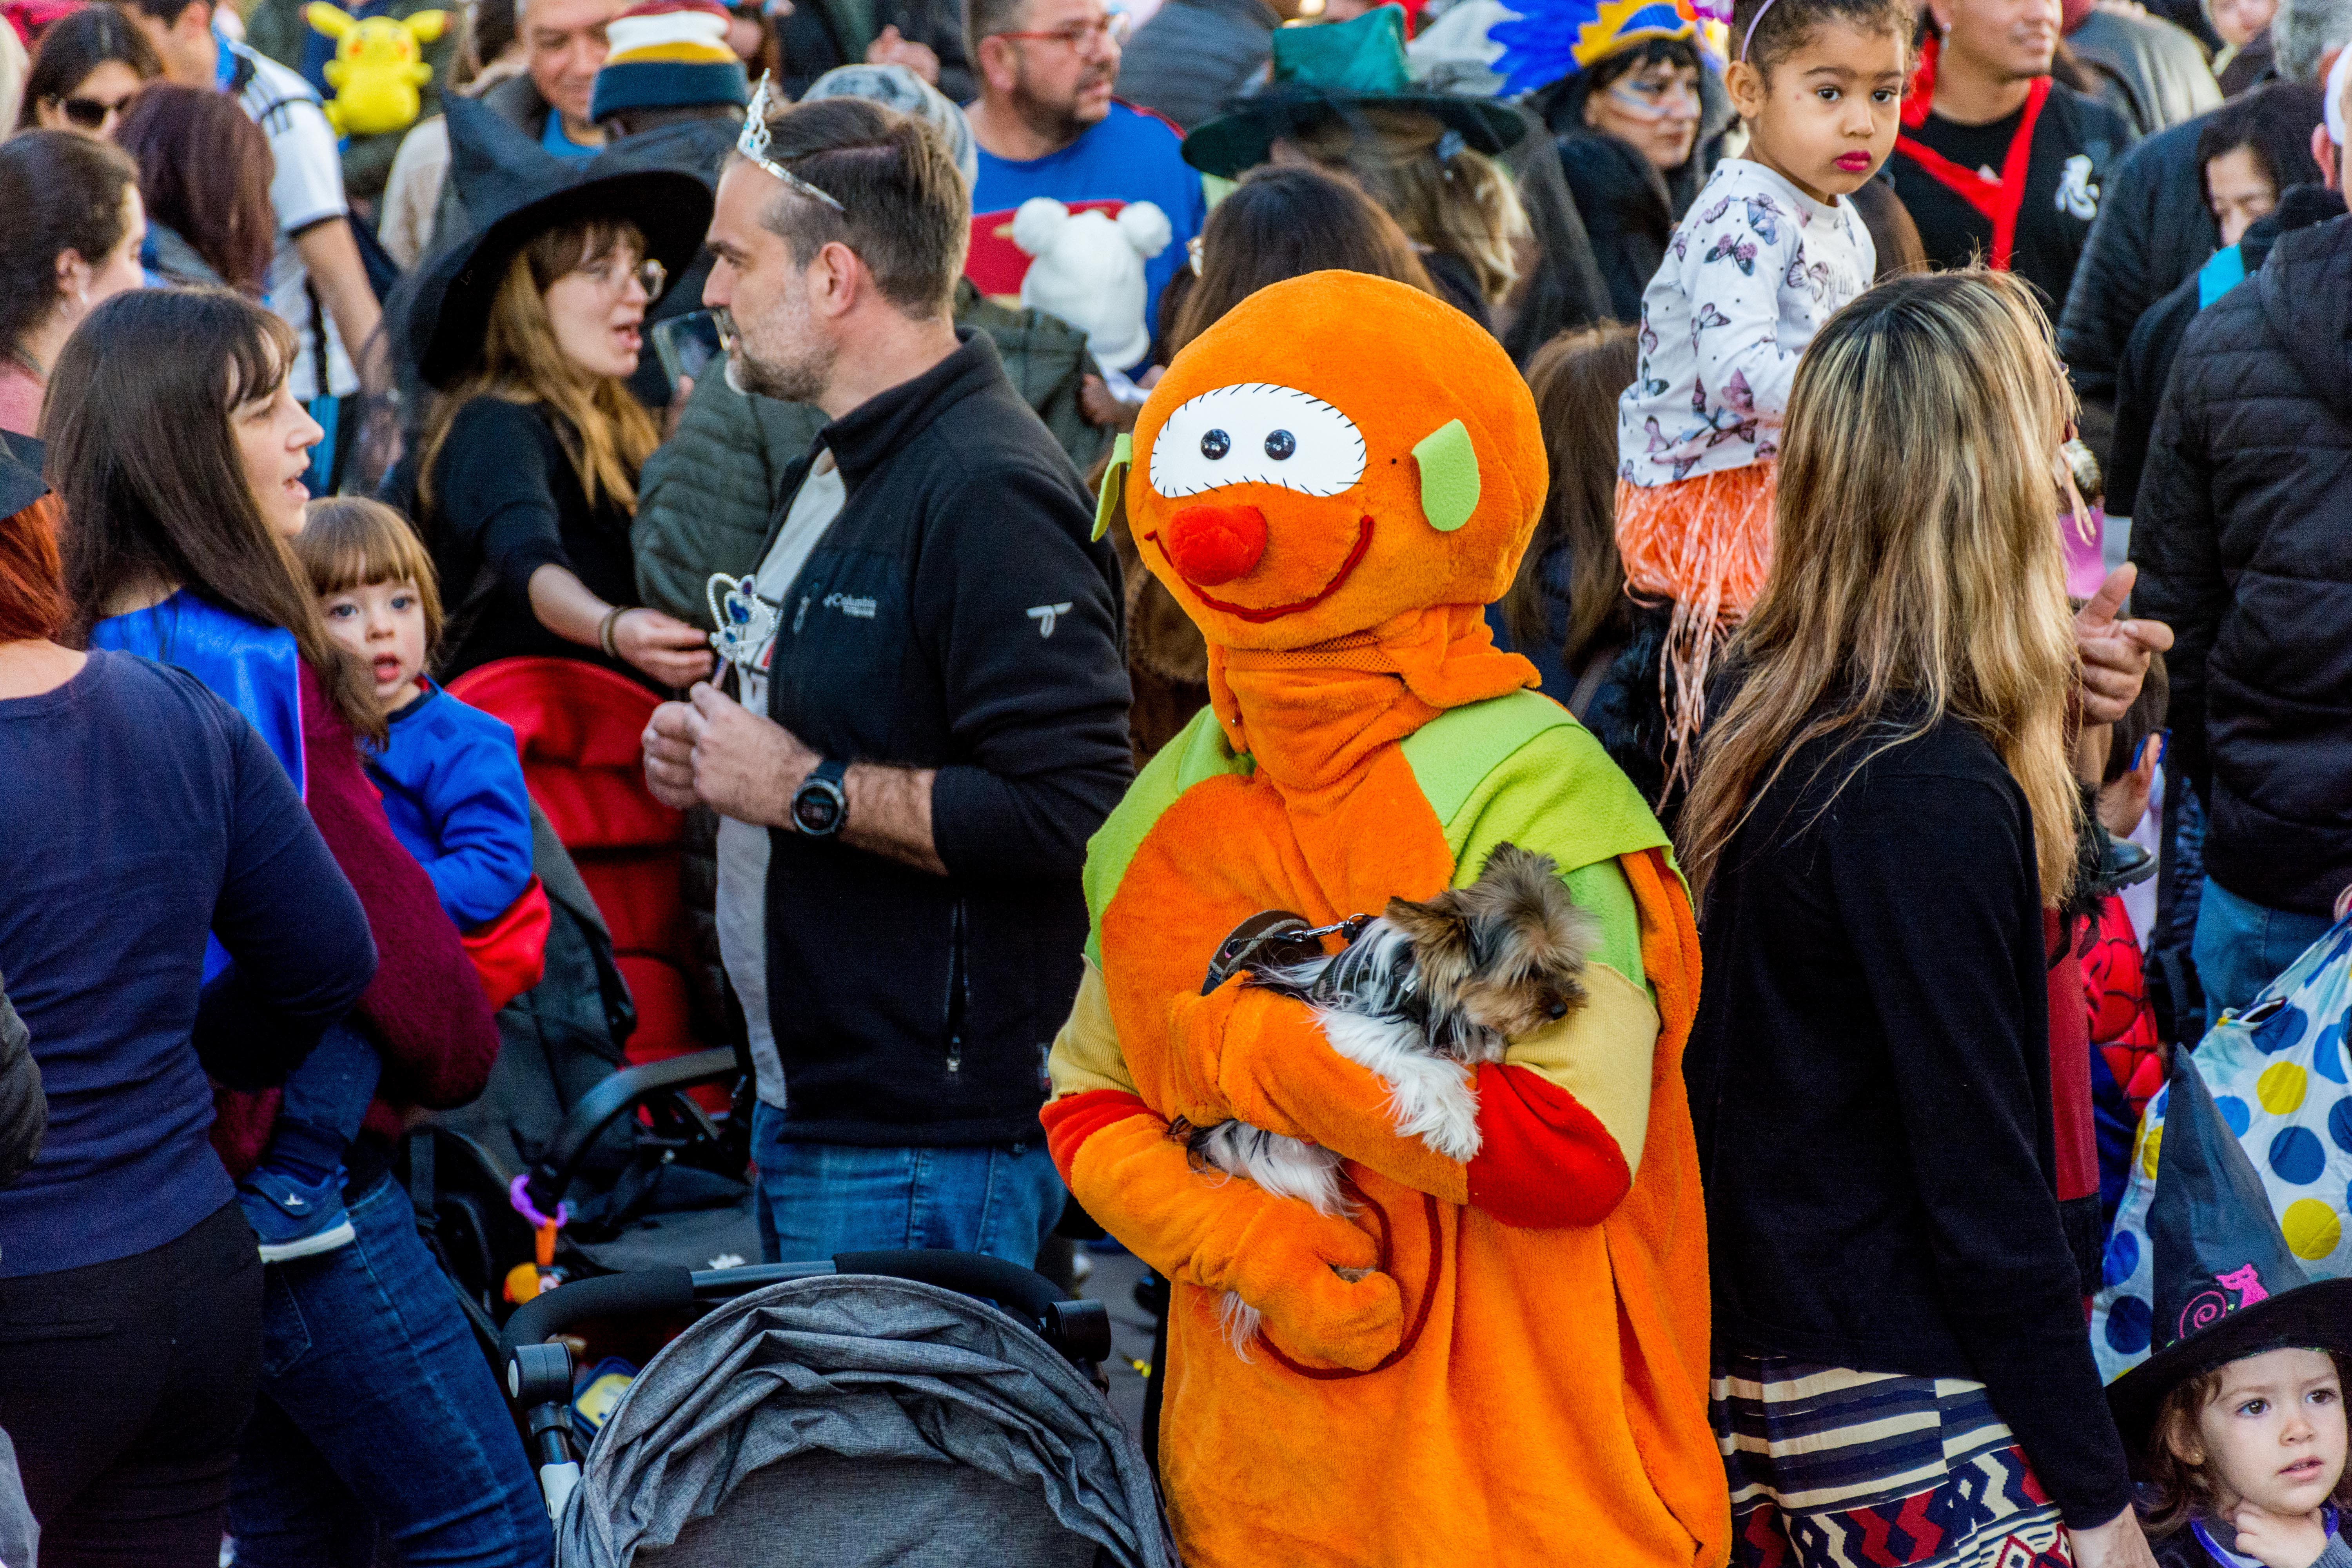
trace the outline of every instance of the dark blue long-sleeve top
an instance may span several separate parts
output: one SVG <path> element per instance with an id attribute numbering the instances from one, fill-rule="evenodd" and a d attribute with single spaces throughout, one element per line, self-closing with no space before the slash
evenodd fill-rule
<path id="1" fill-rule="evenodd" d="M 532 837 L 528 795 L 512 728 L 425 680 L 422 694 L 391 716 L 387 745 L 366 759 L 369 775 L 383 795 L 386 817 L 395 836 L 425 869 L 444 910 L 462 931 L 497 919 L 523 894 L 532 874 Z"/>
<path id="2" fill-rule="evenodd" d="M 234 1088 L 277 1082 L 355 1002 L 374 973 L 376 955 L 367 919 L 279 763 L 255 728 L 192 674 L 99 648 L 74 678 L 47 694 L 0 701 L 0 965 L 28 1033 L 48 1100 L 49 1130 L 37 1161 L 0 1199 L 0 1278 L 48 1273 L 138 1255 L 178 1237 L 233 1198 L 231 1184 L 207 1139 L 215 1107 L 207 1072 Z M 203 979 L 208 931 L 236 963 L 210 985 Z"/>

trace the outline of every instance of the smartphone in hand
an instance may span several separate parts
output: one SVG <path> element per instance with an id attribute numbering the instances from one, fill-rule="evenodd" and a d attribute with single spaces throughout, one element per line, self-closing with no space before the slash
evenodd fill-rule
<path id="1" fill-rule="evenodd" d="M 674 394 L 681 379 L 699 379 L 708 367 L 729 352 L 731 334 L 720 310 L 706 309 L 660 321 L 651 328 L 651 341 Z"/>

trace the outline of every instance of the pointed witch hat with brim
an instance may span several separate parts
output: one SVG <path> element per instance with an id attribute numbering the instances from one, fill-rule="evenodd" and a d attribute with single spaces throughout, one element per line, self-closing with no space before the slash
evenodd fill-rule
<path id="1" fill-rule="evenodd" d="M 1182 157 L 1196 169 L 1232 178 L 1269 160 L 1275 142 L 1325 121 L 1358 122 L 1367 109 L 1424 114 L 1456 134 L 1462 146 L 1486 154 L 1499 155 L 1524 139 L 1528 123 L 1513 108 L 1492 100 L 1415 89 L 1403 41 L 1402 10 L 1384 4 L 1349 22 L 1276 29 L 1271 44 L 1272 80 L 1262 91 L 1230 102 L 1223 115 L 1195 128 L 1182 142 Z"/>
<path id="2" fill-rule="evenodd" d="M 2164 1399 L 2179 1383 L 2235 1361 L 2281 1348 L 2313 1348 L 2352 1355 L 2352 1279 L 2312 1280 L 2285 1241 L 2255 1168 L 2224 1119 L 2188 1048 L 2174 1051 L 2154 1193 L 2146 1225 L 2153 1254 L 2152 1354 L 2107 1386 L 2110 1407 L 2130 1453 L 2142 1453 Z"/>

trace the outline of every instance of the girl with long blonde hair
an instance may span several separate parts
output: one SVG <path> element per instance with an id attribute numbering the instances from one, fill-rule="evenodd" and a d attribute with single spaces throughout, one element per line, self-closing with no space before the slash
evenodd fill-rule
<path id="1" fill-rule="evenodd" d="M 638 363 L 646 312 L 673 268 L 692 257 L 709 208 L 708 190 L 689 176 L 644 173 L 609 177 L 561 190 L 496 221 L 428 266 L 408 315 L 410 350 L 425 380 L 435 387 L 415 462 L 395 483 L 394 495 L 420 522 L 452 609 L 436 674 L 447 679 L 493 658 L 535 655 L 595 659 L 665 686 L 681 686 L 708 673 L 711 656 L 698 630 L 638 602 L 629 536 L 639 470 L 660 439 L 656 425 L 625 384 Z"/>
<path id="2" fill-rule="evenodd" d="M 1715 1385 L 1739 1542 L 1803 1565 L 1869 1562 L 1892 1511 L 1953 1524 L 1921 1564 L 2060 1559 L 2063 1531 L 2081 1563 L 2144 1563 L 2126 1462 L 2084 1331 L 2079 1276 L 2056 1195 L 2045 915 L 2069 890 L 2080 824 L 2067 734 L 2076 664 L 2060 551 L 2053 460 L 2073 402 L 2034 297 L 2010 275 L 1971 271 L 1903 278 L 1867 292 L 1824 324 L 1794 375 L 1780 459 L 1777 550 L 1755 609 L 1736 640 L 1682 825 L 1681 853 L 1703 910 L 1707 973 L 1685 1063 L 1708 1209 L 1715 1298 Z"/>

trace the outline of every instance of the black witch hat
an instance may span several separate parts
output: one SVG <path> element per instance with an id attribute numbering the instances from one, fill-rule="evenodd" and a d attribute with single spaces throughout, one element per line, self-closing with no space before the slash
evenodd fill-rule
<path id="1" fill-rule="evenodd" d="M 2319 1348 L 2352 1353 L 2352 1279 L 2313 1282 L 2285 1241 L 2259 1176 L 2223 1118 L 2188 1049 L 2174 1052 L 2153 1197 L 2146 1224 L 2152 1248 L 2154 1310 L 2151 1357 L 2108 1386 L 2107 1396 L 2120 1432 L 2132 1453 L 2141 1453 L 2165 1396 L 2181 1382 L 2237 1360 L 2283 1347 Z"/>
<path id="2" fill-rule="evenodd" d="M 11 516 L 37 501 L 49 489 L 41 475 L 42 443 L 22 436 L 0 433 L 0 517 Z"/>
<path id="3" fill-rule="evenodd" d="M 466 136 L 453 139 L 453 160 L 487 151 L 496 171 L 472 170 L 467 186 L 469 206 L 479 226 L 444 244 L 401 287 L 399 340 L 418 373 L 434 386 L 446 386 L 461 375 L 481 353 L 493 301 L 513 257 L 541 234 L 580 219 L 625 220 L 645 237 L 648 258 L 662 262 L 671 279 L 680 277 L 698 254 L 714 208 L 709 185 L 689 174 L 598 157 L 566 161 L 550 154 L 480 105 L 457 97 L 447 105 L 452 122 L 464 121 Z"/>

